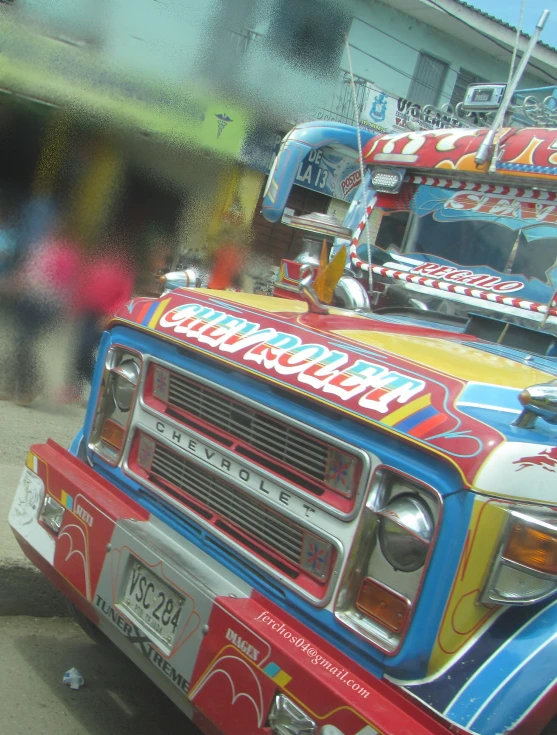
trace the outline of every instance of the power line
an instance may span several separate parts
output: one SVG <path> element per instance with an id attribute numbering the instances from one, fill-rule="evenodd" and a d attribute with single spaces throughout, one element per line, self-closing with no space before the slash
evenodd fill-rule
<path id="1" fill-rule="evenodd" d="M 400 44 L 418 53 L 423 53 L 422 49 L 419 49 L 404 41 L 376 26 L 361 18 L 354 16 L 354 20 L 356 20 L 370 27 L 384 35 L 394 40 Z M 458 75 L 458 72 L 450 67 L 448 70 Z"/>
<path id="2" fill-rule="evenodd" d="M 413 75 L 403 71 L 383 60 L 365 51 L 351 43 L 349 45 L 356 50 L 378 62 L 389 68 L 402 76 L 406 77 L 412 81 L 415 77 Z M 428 84 L 424 81 L 418 80 L 422 86 L 439 93 L 439 97 L 443 97 L 450 101 L 452 97 L 452 92 L 450 95 L 446 93 L 441 92 L 438 87 Z"/>
<path id="3" fill-rule="evenodd" d="M 455 14 L 450 12 L 433 0 L 424 0 L 429 4 L 435 7 L 477 33 L 508 53 L 511 53 L 506 45 L 498 41 L 488 34 L 478 29 L 473 25 Z M 529 62 L 529 66 L 545 75 L 547 77 L 557 82 L 557 78 L 535 64 Z"/>

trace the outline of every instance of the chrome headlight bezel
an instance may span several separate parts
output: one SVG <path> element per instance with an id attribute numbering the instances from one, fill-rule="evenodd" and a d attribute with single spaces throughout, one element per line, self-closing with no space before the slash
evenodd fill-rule
<path id="1" fill-rule="evenodd" d="M 378 535 L 379 543 L 383 554 L 389 563 L 396 571 L 409 572 L 417 571 L 424 566 L 428 553 L 434 530 L 434 522 L 432 514 L 428 506 L 417 494 L 401 494 L 395 498 L 385 507 L 378 511 L 379 520 Z"/>
<path id="2" fill-rule="evenodd" d="M 435 543 L 442 514 L 442 498 L 435 489 L 390 467 L 382 467 L 376 471 L 368 500 L 363 510 L 358 529 L 335 604 L 335 617 L 343 624 L 388 654 L 393 655 L 398 651 L 409 626 Z M 412 504 L 420 513 L 421 520 L 426 522 L 412 525 L 407 519 L 397 519 L 397 525 L 401 532 L 408 533 L 413 542 L 419 535 L 419 544 L 426 547 L 425 552 L 405 571 L 398 570 L 384 553 L 380 540 L 381 526 L 386 520 L 393 520 L 391 511 L 397 498 L 412 499 Z M 397 605 L 399 618 L 396 626 L 364 612 L 359 595 L 366 587 L 369 592 L 370 582 L 374 585 L 378 595 L 383 595 Z M 404 604 L 407 609 L 400 614 L 400 609 Z"/>
<path id="3" fill-rule="evenodd" d="M 105 357 L 103 373 L 88 442 L 89 448 L 111 465 L 116 466 L 122 457 L 133 411 L 142 379 L 144 359 L 141 353 L 120 344 L 110 345 Z"/>
<path id="4" fill-rule="evenodd" d="M 141 370 L 140 364 L 132 358 L 126 358 L 118 365 L 112 369 L 113 377 L 111 388 L 114 401 L 119 410 L 123 413 L 129 412 L 133 404 L 133 400 L 139 381 Z"/>

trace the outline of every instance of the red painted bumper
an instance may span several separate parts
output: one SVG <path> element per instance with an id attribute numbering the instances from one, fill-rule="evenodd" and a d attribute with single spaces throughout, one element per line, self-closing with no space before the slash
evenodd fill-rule
<path id="1" fill-rule="evenodd" d="M 10 513 L 10 523 L 25 553 L 58 588 L 143 668 L 162 687 L 170 688 L 176 702 L 187 697 L 194 706 L 199 726 L 229 735 L 269 732 L 268 716 L 276 695 L 282 692 L 318 726 L 333 725 L 345 735 L 440 735 L 453 732 L 388 682 L 376 678 L 306 626 L 254 590 L 231 596 L 219 593 L 233 574 L 198 549 L 195 559 L 208 562 L 214 580 L 220 580 L 214 590 L 208 589 L 207 579 L 196 579 L 191 569 L 181 568 L 175 559 L 169 564 L 153 539 L 160 539 L 165 527 L 158 521 L 153 524 L 147 511 L 55 443 L 33 446 L 27 466 L 43 483 L 45 491 L 65 506 L 64 520 L 53 549 L 44 534 L 49 532 L 39 519 L 40 506 L 29 523 L 21 486 L 15 495 L 21 515 Z M 138 630 L 137 622 L 118 606 L 118 590 L 122 586 L 125 552 L 141 560 L 188 598 L 190 612 L 172 650 L 164 652 Z M 168 529 L 169 540 L 176 544 L 177 532 Z M 184 540 L 184 555 L 192 544 Z M 181 573 L 187 581 L 174 582 Z M 244 592 L 247 585 L 238 580 Z"/>

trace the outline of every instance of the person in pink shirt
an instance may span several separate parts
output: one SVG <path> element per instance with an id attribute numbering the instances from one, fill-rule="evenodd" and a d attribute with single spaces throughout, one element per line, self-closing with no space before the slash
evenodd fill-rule
<path id="1" fill-rule="evenodd" d="M 133 270 L 128 260 L 124 255 L 114 251 L 105 252 L 101 251 L 84 259 L 79 280 L 74 293 L 73 311 L 78 321 L 78 332 L 76 349 L 73 362 L 69 367 L 69 380 L 62 399 L 66 402 L 80 401 L 85 383 L 90 382 L 93 372 L 96 352 L 107 320 L 129 300 L 133 293 L 135 279 Z"/>
<path id="2" fill-rule="evenodd" d="M 39 339 L 46 333 L 53 330 L 67 312 L 68 305 L 72 302 L 80 268 L 80 258 L 78 250 L 61 225 L 44 239 L 33 243 L 26 254 L 10 277 L 5 297 L 17 332 L 2 369 L 4 388 L 0 393 L 0 399 L 9 399 L 21 405 L 29 405 L 41 391 L 43 374 L 42 360 L 38 348 Z"/>

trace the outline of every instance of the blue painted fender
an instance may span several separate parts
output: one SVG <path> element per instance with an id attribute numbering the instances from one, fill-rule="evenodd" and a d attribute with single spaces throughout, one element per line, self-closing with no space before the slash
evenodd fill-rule
<path id="1" fill-rule="evenodd" d="M 499 735 L 512 732 L 528 719 L 534 715 L 538 706 L 546 707 L 542 700 L 557 687 L 557 598 L 548 602 L 508 610 L 494 620 L 491 626 L 481 634 L 470 649 L 449 668 L 432 680 L 404 685 L 407 691 L 420 699 L 447 720 L 475 735 Z M 557 701 L 553 713 L 557 712 Z"/>

